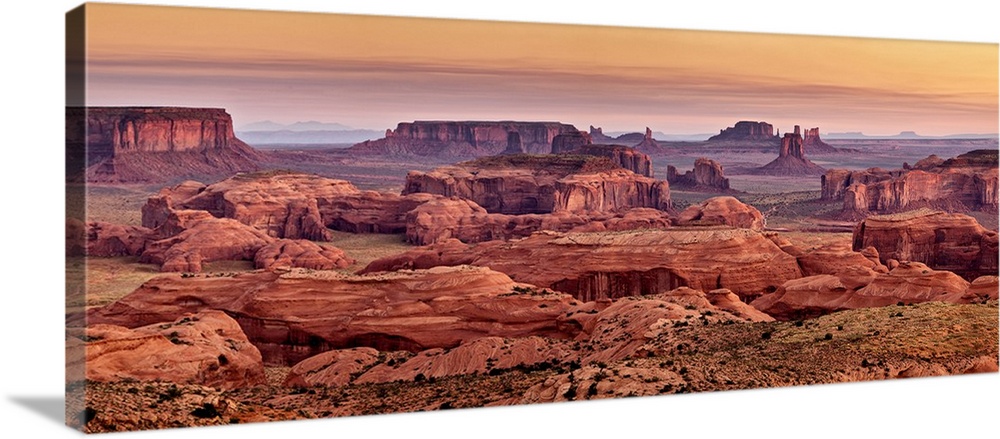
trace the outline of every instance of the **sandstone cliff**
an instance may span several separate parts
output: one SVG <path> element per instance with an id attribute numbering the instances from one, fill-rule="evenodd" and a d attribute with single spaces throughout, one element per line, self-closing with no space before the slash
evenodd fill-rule
<path id="1" fill-rule="evenodd" d="M 162 181 L 182 176 L 216 176 L 258 169 L 258 163 L 264 156 L 234 136 L 231 116 L 224 109 L 165 107 L 87 107 L 66 109 L 68 143 L 86 143 L 88 154 L 86 180 L 101 182 L 149 182 Z M 75 138 L 80 133 L 85 133 L 85 138 Z"/>
<path id="2" fill-rule="evenodd" d="M 944 161 L 931 156 L 912 167 L 891 171 L 874 168 L 863 171 L 831 170 L 822 176 L 822 198 L 830 200 L 843 199 L 842 217 L 861 218 L 871 213 L 892 213 L 922 207 L 929 207 L 951 211 L 978 210 L 996 212 L 998 207 L 998 165 L 997 152 L 993 150 L 975 150 Z"/>
<path id="3" fill-rule="evenodd" d="M 443 158 L 466 157 L 478 157 L 506 153 L 519 153 L 542 154 L 551 152 L 551 146 L 554 138 L 559 134 L 579 132 L 571 125 L 554 122 L 475 121 L 416 121 L 399 123 L 396 129 L 387 131 L 385 138 L 372 141 L 367 141 L 351 146 L 350 151 L 360 154 L 395 155 L 410 155 Z"/>

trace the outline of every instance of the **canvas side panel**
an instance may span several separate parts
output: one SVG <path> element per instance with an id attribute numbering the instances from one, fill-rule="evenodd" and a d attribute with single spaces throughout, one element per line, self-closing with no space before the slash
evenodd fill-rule
<path id="1" fill-rule="evenodd" d="M 67 426 L 81 430 L 86 420 L 85 400 L 85 352 L 81 338 L 83 334 L 86 285 L 86 218 L 84 169 L 86 165 L 85 91 L 86 65 L 85 35 L 86 23 L 86 5 L 82 5 L 66 14 L 65 82 L 66 92 L 65 158 L 66 256 L 65 280 L 66 288 L 66 408 L 65 415 Z"/>

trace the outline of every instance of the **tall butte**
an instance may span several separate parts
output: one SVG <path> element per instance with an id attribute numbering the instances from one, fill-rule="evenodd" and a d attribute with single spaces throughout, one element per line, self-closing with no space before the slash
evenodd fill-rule
<path id="1" fill-rule="evenodd" d="M 160 182 L 183 178 L 199 178 L 230 175 L 238 172 L 259 170 L 258 162 L 265 158 L 262 154 L 234 136 L 232 117 L 223 109 L 213 108 L 159 107 L 66 107 L 67 145 L 85 145 L 87 152 L 85 178 L 91 182 L 119 183 Z"/>
<path id="2" fill-rule="evenodd" d="M 781 140 L 781 144 L 778 158 L 763 166 L 753 170 L 752 174 L 763 175 L 773 175 L 777 176 L 788 175 L 824 175 L 825 169 L 808 160 L 805 156 L 802 136 L 800 126 L 795 125 L 793 133 L 785 133 Z"/>

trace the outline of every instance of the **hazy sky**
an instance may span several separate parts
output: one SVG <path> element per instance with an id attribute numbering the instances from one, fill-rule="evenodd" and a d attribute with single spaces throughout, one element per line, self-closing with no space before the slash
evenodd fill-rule
<path id="1" fill-rule="evenodd" d="M 862 131 L 868 134 L 892 134 L 909 129 L 927 135 L 998 132 L 998 44 L 982 44 L 711 32 L 336 15 L 90 4 L 88 8 L 88 97 L 90 105 L 164 105 L 224 107 L 233 115 L 236 127 L 265 119 L 285 123 L 310 120 L 341 123 L 360 128 L 384 129 L 411 120 L 543 120 L 604 127 L 606 131 L 638 131 L 647 126 L 668 133 L 711 133 L 741 120 L 765 120 L 784 131 L 798 124 L 827 132 Z"/>

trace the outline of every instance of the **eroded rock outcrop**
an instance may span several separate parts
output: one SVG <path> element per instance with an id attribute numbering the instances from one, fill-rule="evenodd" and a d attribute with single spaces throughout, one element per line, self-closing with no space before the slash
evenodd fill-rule
<path id="1" fill-rule="evenodd" d="M 853 249 L 858 250 L 868 247 L 876 249 L 883 264 L 888 264 L 889 260 L 922 262 L 935 269 L 951 271 L 970 279 L 983 275 L 995 275 L 998 271 L 998 234 L 981 226 L 975 218 L 961 214 L 953 214 L 927 209 L 920 209 L 897 214 L 870 216 L 856 226 L 853 236 Z"/>
<path id="2" fill-rule="evenodd" d="M 238 175 L 194 191 L 195 183 L 186 183 L 171 189 L 165 189 L 149 200 L 143 210 L 143 224 L 149 227 L 158 227 L 162 218 L 168 217 L 170 210 L 187 209 L 207 211 L 216 217 L 233 219 L 262 231 L 271 237 L 320 241 L 330 240 L 329 229 L 360 233 L 402 233 L 406 230 L 405 217 L 410 210 L 435 197 L 425 194 L 403 196 L 372 191 L 362 191 L 346 181 L 299 173 L 275 171 Z"/>
<path id="3" fill-rule="evenodd" d="M 474 243 L 495 240 L 506 240 L 528 236 L 535 232 L 544 230 L 561 232 L 572 231 L 613 231 L 647 229 L 664 229 L 672 226 L 668 212 L 646 208 L 638 208 L 616 213 L 602 213 L 583 215 L 566 212 L 547 214 L 533 214 L 511 215 L 490 212 L 470 200 L 454 197 L 432 200 L 417 207 L 407 215 L 406 241 L 419 245 L 426 245 L 454 238 L 466 243 Z"/>
<path id="4" fill-rule="evenodd" d="M 765 220 L 761 212 L 752 206 L 743 203 L 734 197 L 726 196 L 710 198 L 699 204 L 690 206 L 680 213 L 674 221 L 677 226 L 705 226 L 720 225 L 757 230 L 763 230 L 765 226 Z"/>
<path id="5" fill-rule="evenodd" d="M 546 154 L 551 152 L 553 138 L 559 134 L 579 132 L 574 126 L 555 122 L 476 121 L 417 121 L 399 123 L 395 130 L 387 131 L 385 138 L 356 144 L 349 150 L 361 154 L 396 155 L 411 155 L 444 158 L 450 159 L 456 157 L 477 157 L 500 154 L 507 150 L 533 154 Z M 516 139 L 512 137 L 511 133 L 516 133 Z"/>
<path id="6" fill-rule="evenodd" d="M 67 138 L 67 143 L 86 142 L 88 154 L 86 177 L 88 181 L 105 182 L 148 182 L 161 181 L 186 175 L 219 175 L 256 170 L 264 156 L 235 137 L 231 117 L 224 109 L 207 108 L 155 107 L 66 107 L 66 120 L 68 133 L 85 133 L 86 139 Z"/>
<path id="7" fill-rule="evenodd" d="M 634 148 L 618 145 L 608 145 L 588 144 L 566 152 L 572 154 L 578 154 L 608 158 L 622 167 L 637 174 L 648 177 L 653 177 L 652 161 L 649 156 L 640 152 Z"/>
<path id="8" fill-rule="evenodd" d="M 730 192 L 729 179 L 725 177 L 721 163 L 707 158 L 696 158 L 693 170 L 685 172 L 684 174 L 678 174 L 677 169 L 670 164 L 667 169 L 667 181 L 673 186 L 687 189 L 711 191 L 724 192 Z"/>
<path id="9" fill-rule="evenodd" d="M 486 268 L 463 266 L 358 276 L 296 269 L 282 274 L 271 272 L 253 272 L 224 277 L 166 275 L 150 280 L 134 292 L 112 304 L 89 312 L 88 322 L 134 327 L 175 319 L 185 313 L 203 309 L 221 310 L 234 317 L 263 356 L 266 364 L 292 365 L 308 357 L 333 349 L 359 347 L 369 347 L 382 351 L 407 350 L 414 352 L 432 348 L 452 348 L 464 341 L 490 336 L 519 337 L 531 335 L 560 338 L 572 338 L 579 331 L 572 325 L 564 325 L 559 318 L 582 304 L 570 296 L 515 282 L 505 274 Z"/>
<path id="10" fill-rule="evenodd" d="M 253 258 L 255 267 L 268 270 L 287 269 L 297 267 L 320 270 L 329 270 L 346 268 L 354 263 L 353 259 L 347 257 L 343 251 L 331 246 L 322 246 L 311 241 L 299 240 L 279 239 L 258 249 Z"/>
<path id="11" fill-rule="evenodd" d="M 822 197 L 829 200 L 843 199 L 842 216 L 857 219 L 873 214 L 898 212 L 923 207 L 929 207 L 954 212 L 973 210 L 996 212 L 998 207 L 998 159 L 996 150 L 977 150 L 943 161 L 926 158 L 908 169 L 890 171 L 874 168 L 863 171 L 831 170 L 822 177 Z"/>
<path id="12" fill-rule="evenodd" d="M 485 158 L 452 166 L 441 167 L 429 172 L 412 171 L 408 174 L 404 194 L 423 193 L 470 199 L 491 213 L 516 215 L 538 213 L 559 213 L 616 212 L 638 207 L 646 207 L 664 210 L 670 209 L 669 187 L 668 183 L 639 175 L 621 168 L 618 164 L 605 157 L 583 157 L 576 155 L 506 155 Z"/>
<path id="13" fill-rule="evenodd" d="M 469 264 L 486 266 L 509 275 L 515 280 L 568 293 L 583 301 L 653 294 L 685 286 L 701 290 L 729 289 L 745 299 L 773 291 L 787 280 L 802 277 L 795 257 L 783 251 L 763 233 L 747 229 L 717 228 L 650 230 L 638 232 L 574 233 L 561 234 L 550 232 L 537 233 L 520 240 L 508 242 L 485 242 L 474 245 L 464 245 L 455 241 L 447 241 L 374 261 L 361 272 L 368 273 L 448 265 Z"/>
<path id="14" fill-rule="evenodd" d="M 181 384 L 197 384 L 224 389 L 229 389 L 266 384 L 261 354 L 249 341 L 237 322 L 220 311 L 207 310 L 132 329 L 112 324 L 90 324 L 85 330 L 87 343 L 75 347 L 86 352 L 69 357 L 85 359 L 85 363 L 77 366 L 86 370 L 86 379 L 96 381 L 116 381 L 126 379 L 145 381 L 166 381 Z"/>

